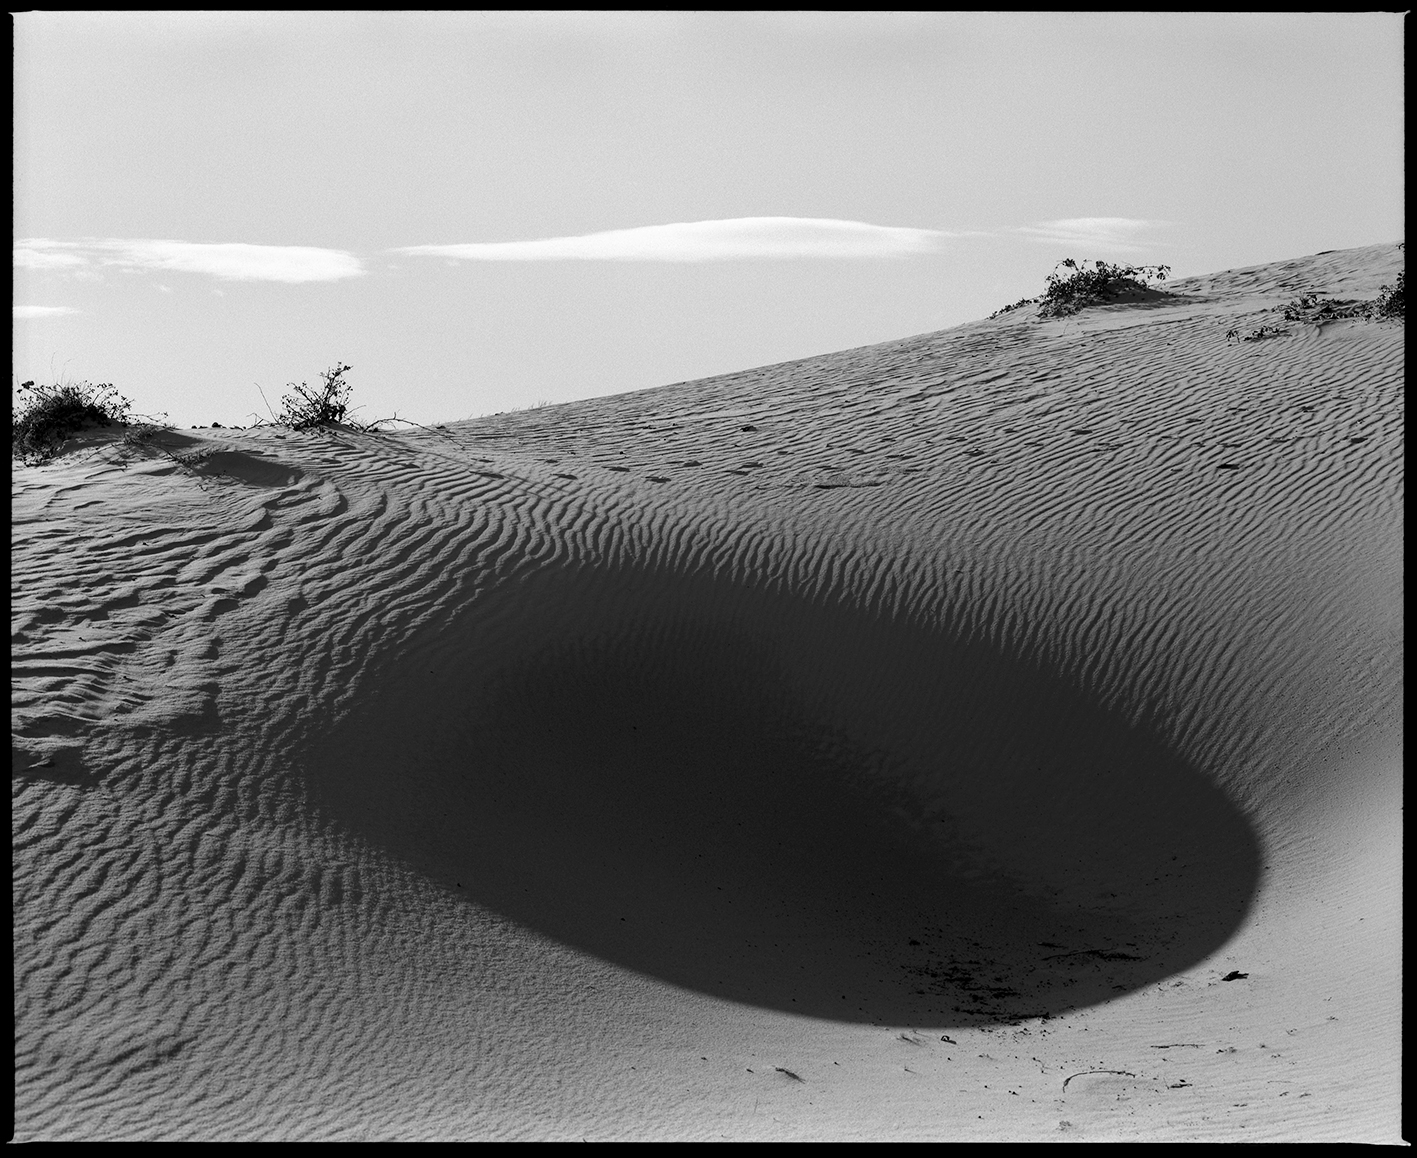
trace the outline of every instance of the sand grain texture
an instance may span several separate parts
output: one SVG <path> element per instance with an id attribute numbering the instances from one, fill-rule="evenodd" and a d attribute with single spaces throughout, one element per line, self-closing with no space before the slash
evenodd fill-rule
<path id="1" fill-rule="evenodd" d="M 1301 292 L 1368 298 L 1401 267 L 1396 247 L 1376 246 L 1170 283 L 1168 296 L 1041 323 L 1026 310 L 914 338 L 696 382 L 399 434 L 198 431 L 161 436 L 188 467 L 95 433 L 51 466 L 14 468 L 12 604 L 17 1139 L 244 1139 L 1054 1139 L 1395 1141 L 1400 1135 L 1401 538 L 1404 339 L 1400 324 L 1343 321 L 1246 344 L 1224 334 L 1258 327 Z"/>

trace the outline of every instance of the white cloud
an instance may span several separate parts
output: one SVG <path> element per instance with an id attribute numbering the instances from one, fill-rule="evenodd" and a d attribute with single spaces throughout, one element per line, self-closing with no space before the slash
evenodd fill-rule
<path id="1" fill-rule="evenodd" d="M 1137 219 L 1108 217 L 1051 220 L 994 233 L 892 227 L 835 219 L 780 217 L 749 217 L 733 219 L 649 226 L 538 240 L 413 246 L 387 252 L 467 261 L 596 261 L 689 262 L 798 258 L 899 258 L 941 253 L 951 240 L 1012 234 L 1085 252 L 1140 254 L 1151 248 L 1149 233 L 1169 223 Z M 101 280 L 104 270 L 133 274 L 155 271 L 202 274 L 222 281 L 327 282 L 362 276 L 366 272 L 359 258 L 348 251 L 310 247 L 136 239 L 87 239 L 72 241 L 31 238 L 17 241 L 13 250 L 15 268 L 59 272 L 78 279 Z"/>
<path id="2" fill-rule="evenodd" d="M 695 262 L 767 258 L 865 258 L 896 257 L 939 252 L 947 240 L 968 235 L 927 229 L 886 227 L 851 221 L 784 217 L 755 217 L 650 226 L 539 240 L 405 247 L 391 252 L 482 261 L 593 260 Z"/>
<path id="3" fill-rule="evenodd" d="M 118 252 L 123 263 L 139 267 L 206 274 L 225 280 L 270 281 L 293 283 L 339 280 L 363 274 L 358 258 L 345 252 L 307 247 L 266 246 L 243 244 L 204 244 L 169 241 L 130 241 L 119 244 Z"/>
<path id="4" fill-rule="evenodd" d="M 40 239 L 31 239 L 16 246 L 13 251 L 13 266 L 30 269 L 72 269 L 86 265 L 85 258 L 77 254 L 45 248 L 54 244 Z"/>
<path id="5" fill-rule="evenodd" d="M 1014 231 L 1031 236 L 1040 242 L 1089 248 L 1105 251 L 1142 253 L 1152 244 L 1142 235 L 1163 226 L 1167 222 L 1110 217 L 1046 220 L 1033 226 L 1020 227 Z"/>
<path id="6" fill-rule="evenodd" d="M 16 305 L 11 307 L 13 319 L 27 319 L 75 314 L 81 311 L 69 307 L 57 306 L 26 306 Z"/>
<path id="7" fill-rule="evenodd" d="M 309 247 L 252 245 L 240 243 L 195 243 L 165 240 L 88 239 L 72 242 L 43 239 L 23 239 L 14 249 L 14 264 L 28 268 L 78 269 L 92 265 L 119 267 L 128 271 L 162 270 L 203 274 L 226 280 L 296 283 L 331 281 L 358 276 L 365 272 L 356 256 L 343 251 Z"/>

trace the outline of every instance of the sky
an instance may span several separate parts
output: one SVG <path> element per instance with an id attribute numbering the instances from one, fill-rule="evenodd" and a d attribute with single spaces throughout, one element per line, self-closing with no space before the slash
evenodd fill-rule
<path id="1" fill-rule="evenodd" d="M 555 13 L 18 13 L 15 34 L 13 384 L 111 381 L 139 413 L 181 425 L 247 425 L 277 409 L 288 386 L 345 363 L 359 420 L 448 421 L 690 380 L 945 329 L 1037 293 L 1061 258 L 1169 265 L 1179 277 L 1403 238 L 1403 17 L 1393 14 Z"/>

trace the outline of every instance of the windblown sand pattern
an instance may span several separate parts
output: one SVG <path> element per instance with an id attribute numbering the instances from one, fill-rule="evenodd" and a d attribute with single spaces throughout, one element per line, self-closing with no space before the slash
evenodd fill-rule
<path id="1" fill-rule="evenodd" d="M 1346 320 L 1245 344 L 1224 334 L 1261 325 L 1300 292 L 1366 299 L 1401 268 L 1396 247 L 1380 246 L 1173 282 L 1167 296 L 1042 323 L 1025 310 L 911 339 L 690 383 L 395 435 L 261 430 L 163 435 L 170 456 L 137 457 L 104 434 L 50 466 L 14 470 L 13 650 L 16 1139 L 760 1138 L 1396 1140 L 1399 1132 L 1400 697 L 1403 329 Z"/>

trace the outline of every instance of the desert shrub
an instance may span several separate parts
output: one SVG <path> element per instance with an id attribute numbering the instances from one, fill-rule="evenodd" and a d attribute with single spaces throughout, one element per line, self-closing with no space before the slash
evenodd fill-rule
<path id="1" fill-rule="evenodd" d="M 1346 319 L 1372 316 L 1374 303 L 1347 299 L 1331 300 L 1320 300 L 1317 291 L 1292 300 L 1283 309 L 1283 319 L 1290 321 L 1300 321 L 1317 324 Z"/>
<path id="2" fill-rule="evenodd" d="M 1151 281 L 1164 281 L 1171 268 L 1165 265 L 1146 266 L 1112 265 L 1096 260 L 1090 270 L 1085 262 L 1079 263 L 1072 259 L 1066 259 L 1058 263 L 1048 278 L 1040 304 L 1039 317 L 1057 317 L 1071 315 L 1090 305 L 1106 303 L 1124 293 L 1149 290 Z M 1067 275 L 1059 274 L 1059 268 L 1071 270 Z"/>
<path id="3" fill-rule="evenodd" d="M 1373 317 L 1381 319 L 1398 319 L 1405 320 L 1405 270 L 1398 273 L 1394 286 L 1383 285 L 1376 300 L 1373 304 Z"/>
<path id="4" fill-rule="evenodd" d="M 1320 303 L 1316 294 L 1307 294 L 1291 301 L 1285 306 L 1283 315 L 1286 320 L 1301 320 L 1306 311 L 1315 310 L 1326 313 L 1331 311 L 1331 303 Z"/>
<path id="5" fill-rule="evenodd" d="M 50 462 L 69 438 L 89 426 L 127 426 L 132 414 L 132 403 L 118 394 L 111 383 L 94 385 L 87 383 L 38 386 L 31 380 L 18 386 L 19 397 L 12 419 L 12 456 L 28 463 Z"/>
<path id="6" fill-rule="evenodd" d="M 1089 269 L 1087 264 L 1070 258 L 1059 262 L 1047 279 L 1045 293 L 1039 298 L 1024 298 L 991 314 L 991 318 L 1034 304 L 1039 305 L 1038 318 L 1069 316 L 1090 305 L 1106 303 L 1125 293 L 1149 290 L 1151 281 L 1164 281 L 1171 268 L 1165 265 L 1146 266 L 1112 265 L 1096 260 Z M 1072 271 L 1066 274 L 1059 273 L 1060 269 Z"/>
<path id="7" fill-rule="evenodd" d="M 345 423 L 348 418 L 351 386 L 344 380 L 344 374 L 353 368 L 349 365 L 338 364 L 329 370 L 321 373 L 323 387 L 311 388 L 305 384 L 289 384 L 293 393 L 286 394 L 282 401 L 283 409 L 276 422 L 296 430 L 304 430 L 322 425 Z"/>
<path id="8" fill-rule="evenodd" d="M 1317 323 L 1346 319 L 1391 320 L 1405 320 L 1405 271 L 1400 271 L 1392 285 L 1382 285 L 1376 298 L 1371 300 L 1320 300 L 1320 291 L 1310 292 L 1288 302 L 1283 311 L 1284 320 Z M 1406 248 L 1402 242 L 1398 244 L 1400 250 Z"/>

